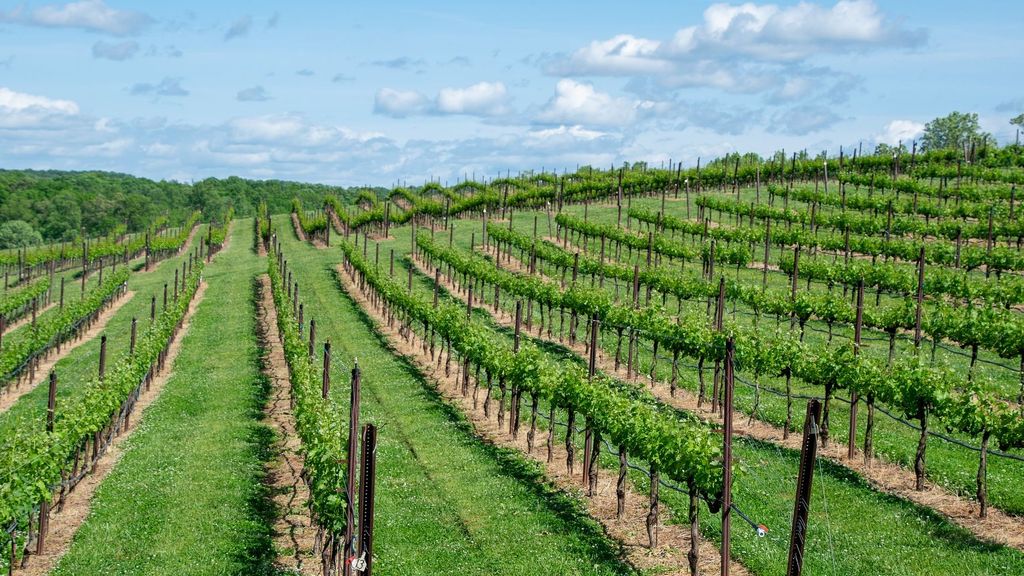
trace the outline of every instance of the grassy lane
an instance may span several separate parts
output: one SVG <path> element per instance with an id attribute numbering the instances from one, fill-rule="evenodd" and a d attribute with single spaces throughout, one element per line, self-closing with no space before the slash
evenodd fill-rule
<path id="1" fill-rule="evenodd" d="M 951 524 L 929 509 L 874 491 L 861 478 L 843 468 L 821 461 L 815 479 L 806 557 L 807 572 L 817 574 L 988 574 L 1011 573 L 1024 569 L 1024 555 L 1014 550 L 980 542 L 969 533 Z M 740 520 L 734 521 L 733 545 L 734 555 L 757 574 L 784 573 L 799 453 L 770 444 L 746 439 L 737 439 L 735 453 L 743 471 L 737 480 L 734 497 L 737 505 L 756 521 L 765 523 L 772 531 L 766 539 L 759 539 Z M 669 490 L 661 490 L 662 499 L 675 513 L 677 518 L 685 518 L 689 498 Z M 407 252 L 408 232 L 402 228 L 395 241 L 381 244 L 381 263 L 386 266 L 390 248 L 395 247 L 397 258 Z M 707 536 L 719 539 L 719 517 L 710 515 L 702 505 L 702 529 Z M 413 286 L 426 298 L 432 293 L 432 279 L 421 277 Z M 568 361 L 568 352 L 556 344 L 544 345 L 557 360 Z M 646 477 L 634 475 L 637 489 L 647 490 Z M 602 463 L 613 470 L 617 465 L 617 460 L 606 455 Z M 396 261 L 396 275 L 405 276 L 405 267 Z M 504 299 L 507 310 L 514 306 L 512 299 Z M 485 289 L 485 300 L 494 294 Z M 373 245 L 368 248 L 372 259 Z"/>
<path id="2" fill-rule="evenodd" d="M 123 354 L 127 354 L 130 344 L 130 329 L 132 316 L 138 318 L 138 331 L 140 336 L 149 325 L 151 297 L 157 296 L 157 310 L 161 309 L 164 283 L 168 285 L 168 300 L 173 299 L 173 285 L 176 268 L 179 273 L 183 262 L 187 265 L 188 251 L 159 263 L 157 268 L 149 272 L 134 271 L 128 279 L 128 290 L 135 293 L 109 321 L 103 333 L 108 336 L 107 355 L 107 364 L 112 367 Z M 100 337 L 82 344 L 55 365 L 59 380 L 57 411 L 65 403 L 77 397 L 83 386 L 96 376 L 99 362 Z M 15 426 L 44 426 L 48 389 L 44 384 L 22 397 L 7 411 L 0 415 L 0 438 Z M 78 298 L 78 284 L 71 284 L 66 290 L 66 298 Z M 199 239 L 206 226 L 201 226 L 195 237 Z M 97 279 L 99 274 L 91 274 L 90 283 Z M 37 379 L 46 376 L 37 374 Z"/>
<path id="3" fill-rule="evenodd" d="M 142 425 L 130 439 L 123 458 L 95 494 L 91 513 L 55 573 L 63 575 L 82 574 L 171 575 L 269 574 L 273 557 L 262 483 L 262 466 L 271 439 L 269 430 L 258 421 L 266 387 L 259 373 L 254 314 L 252 280 L 264 263 L 251 252 L 251 223 L 241 220 L 234 225 L 230 247 L 204 272 L 209 287 L 195 314 L 163 393 L 143 416 Z"/>
<path id="4" fill-rule="evenodd" d="M 308 317 L 316 317 L 318 340 L 332 339 L 332 356 L 339 361 L 332 374 L 332 398 L 348 403 L 348 372 L 352 358 L 358 358 L 363 374 L 363 419 L 379 424 L 376 567 L 383 574 L 523 574 L 594 575 L 632 573 L 618 561 L 618 549 L 601 534 L 599 526 L 584 515 L 577 501 L 552 490 L 544 482 L 538 469 L 514 452 L 483 443 L 473 435 L 465 419 L 440 399 L 407 362 L 394 356 L 367 324 L 367 319 L 338 286 L 334 268 L 341 258 L 337 250 L 321 251 L 299 243 L 286 227 L 281 234 L 290 269 L 297 277 Z"/>

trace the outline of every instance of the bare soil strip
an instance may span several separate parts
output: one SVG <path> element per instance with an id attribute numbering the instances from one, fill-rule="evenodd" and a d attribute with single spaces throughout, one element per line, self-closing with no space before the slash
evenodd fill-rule
<path id="1" fill-rule="evenodd" d="M 590 498 L 583 497 L 585 489 L 581 477 L 582 463 L 577 461 L 577 474 L 570 477 L 565 468 L 566 455 L 563 439 L 555 439 L 552 462 L 559 464 L 547 464 L 547 434 L 539 431 L 532 453 L 527 451 L 528 410 L 523 419 L 524 427 L 514 441 L 506 426 L 499 428 L 492 413 L 490 418 L 484 415 L 483 397 L 486 392 L 486 383 L 479 383 L 481 390 L 466 398 L 461 395 L 461 382 L 458 370 L 452 370 L 450 376 L 445 376 L 444 369 L 425 352 L 423 341 L 414 335 L 409 341 L 399 333 L 398 325 L 388 327 L 386 319 L 380 311 L 372 306 L 340 265 L 336 271 L 346 291 L 375 322 L 377 330 L 384 335 L 394 352 L 410 360 L 447 400 L 461 410 L 472 423 L 477 435 L 494 444 L 517 449 L 525 456 L 541 464 L 547 477 L 560 489 L 582 499 L 590 515 L 602 524 L 607 534 L 621 544 L 628 562 L 642 570 L 665 575 L 689 575 L 689 568 L 686 554 L 690 547 L 689 522 L 681 518 L 681 524 L 670 523 L 671 511 L 659 504 L 658 548 L 648 548 L 645 518 L 649 505 L 649 494 L 630 489 L 627 482 L 625 514 L 617 520 L 616 476 L 605 472 L 599 474 L 595 495 Z M 703 540 L 699 544 L 699 566 L 701 573 L 715 574 L 720 571 L 720 550 L 711 542 Z M 730 565 L 731 573 L 741 575 L 749 574 L 745 567 L 733 560 Z"/>
<path id="2" fill-rule="evenodd" d="M 307 238 L 303 229 L 299 221 L 297 214 L 293 212 L 291 215 L 293 225 L 293 229 L 298 239 L 303 242 L 307 242 Z"/>
<path id="3" fill-rule="evenodd" d="M 5 326 L 4 334 L 11 332 L 32 321 L 32 314 L 30 310 L 17 321 Z M 36 315 L 41 315 L 58 304 L 52 301 L 51 303 L 37 310 Z"/>
<path id="4" fill-rule="evenodd" d="M 276 434 L 274 461 L 268 463 L 268 479 L 278 515 L 273 528 L 273 536 L 278 555 L 277 565 L 280 569 L 306 575 L 321 574 L 321 565 L 313 551 L 315 542 L 316 528 L 312 526 L 306 504 L 309 499 L 309 491 L 301 476 L 304 465 L 300 441 L 296 432 L 289 374 L 277 322 L 277 312 L 274 304 L 269 278 L 264 275 L 259 278 L 259 291 L 257 301 L 258 333 L 264 353 L 264 373 L 271 381 L 270 397 L 264 411 L 266 418 Z"/>
<path id="5" fill-rule="evenodd" d="M 818 447 L 818 455 L 855 472 L 865 478 L 875 489 L 933 509 L 947 517 L 950 521 L 968 530 L 980 539 L 998 543 L 1024 551 L 1024 518 L 1010 515 L 990 505 L 987 519 L 978 518 L 978 502 L 957 495 L 927 480 L 924 491 L 915 490 L 916 479 L 913 471 L 875 456 L 867 465 L 860 450 L 851 461 L 847 456 L 848 445 L 831 439 L 827 448 Z M 783 439 L 783 429 L 755 419 L 751 423 L 747 414 L 734 410 L 734 433 L 799 451 L 801 447 L 801 433 L 791 434 L 788 439 Z M 722 422 L 722 415 L 711 412 L 709 402 L 698 408 L 697 395 L 685 389 L 677 388 L 675 396 L 671 396 L 669 384 L 664 381 L 650 382 L 649 377 L 643 376 L 653 395 L 666 404 L 697 414 L 707 421 Z M 624 365 L 616 372 L 613 357 L 609 357 L 599 348 L 597 357 L 599 370 L 624 380 L 628 378 Z M 495 314 L 492 306 L 475 303 L 475 307 L 488 312 L 497 323 L 509 327 L 514 327 L 514 316 L 502 310 Z M 501 268 L 524 274 L 530 273 L 516 258 L 507 259 L 507 254 L 502 252 Z M 546 337 L 571 350 L 583 359 L 588 358 L 582 341 L 574 345 Z M 442 275 L 441 285 L 456 295 L 463 294 L 461 285 L 450 281 Z M 421 271 L 425 270 L 424 263 L 417 258 L 416 265 Z M 492 248 L 489 253 L 495 255 Z"/>
<path id="6" fill-rule="evenodd" d="M 184 318 L 182 328 L 169 347 L 166 365 L 170 368 L 154 378 L 148 390 L 143 388 L 137 401 L 133 416 L 120 435 L 113 440 L 108 449 L 97 462 L 92 472 L 84 477 L 71 493 L 66 495 L 63 509 L 58 514 L 55 510 L 51 514 L 46 548 L 43 555 L 29 554 L 27 568 L 15 572 L 27 576 L 44 576 L 56 567 L 60 559 L 70 547 L 74 535 L 87 518 L 95 491 L 117 464 L 124 452 L 124 445 L 141 423 L 146 409 L 155 401 L 174 372 L 173 365 L 181 348 L 181 344 L 188 332 L 193 315 L 205 293 L 208 285 L 204 282 L 199 286 Z"/>
<path id="7" fill-rule="evenodd" d="M 105 330 L 108 323 L 119 310 L 133 298 L 134 292 L 129 291 L 110 304 L 96 319 L 88 329 L 83 332 L 74 340 L 48 350 L 44 358 L 35 369 L 35 378 L 30 382 L 22 384 L 21 378 L 17 378 L 6 386 L 0 392 L 0 413 L 6 412 L 23 396 L 31 392 L 41 383 L 48 380 L 48 374 L 56 364 L 71 354 L 74 350 L 98 336 Z"/>

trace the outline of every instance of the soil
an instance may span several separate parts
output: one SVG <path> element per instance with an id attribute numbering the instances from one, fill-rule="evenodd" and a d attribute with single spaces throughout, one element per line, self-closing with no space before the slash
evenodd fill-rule
<path id="1" fill-rule="evenodd" d="M 304 465 L 300 441 L 296 432 L 289 374 L 277 322 L 277 314 L 268 277 L 264 275 L 259 279 L 258 308 L 258 332 L 264 351 L 264 373 L 271 381 L 270 399 L 264 409 L 265 418 L 275 432 L 274 459 L 267 466 L 267 478 L 278 514 L 273 527 L 274 546 L 279 552 L 277 564 L 280 569 L 307 575 L 321 574 L 322 567 L 314 551 L 316 528 L 311 524 L 308 507 L 309 491 L 301 476 Z"/>

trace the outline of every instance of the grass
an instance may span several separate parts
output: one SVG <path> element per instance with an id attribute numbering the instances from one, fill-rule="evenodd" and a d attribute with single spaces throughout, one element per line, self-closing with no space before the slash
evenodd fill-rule
<path id="1" fill-rule="evenodd" d="M 861 479 L 845 468 L 820 461 L 815 481 L 806 558 L 807 574 L 976 574 L 1013 573 L 1024 568 L 1024 555 L 1014 550 L 981 542 L 966 531 L 950 523 L 931 510 L 875 491 Z M 757 522 L 764 523 L 772 530 L 767 538 L 760 539 L 737 517 L 733 525 L 733 555 L 758 574 L 784 573 L 799 454 L 765 443 L 737 439 L 735 453 L 744 471 L 737 481 L 734 496 L 737 505 Z M 381 243 L 381 265 L 386 266 L 389 248 L 395 248 L 397 258 L 405 253 L 409 244 L 407 227 L 395 231 L 395 241 Z M 662 499 L 682 519 L 689 502 L 686 495 L 663 489 Z M 720 536 L 717 516 L 710 516 L 702 505 L 702 529 L 705 535 L 717 540 Z M 556 346 L 545 347 L 560 361 L 577 361 Z M 431 293 L 431 280 L 423 278 L 413 285 L 425 296 Z M 467 225 L 456 227 L 456 241 L 469 245 Z M 633 474 L 638 489 L 647 490 L 646 477 Z M 607 456 L 602 463 L 613 468 L 618 464 Z M 403 277 L 406 271 L 396 263 L 396 274 Z M 797 411 L 797 421 L 802 423 L 803 407 Z M 505 298 L 507 309 L 514 305 L 511 299 Z M 491 292 L 485 289 L 484 294 L 489 301 Z M 507 329 L 501 331 L 511 341 Z"/>
<path id="2" fill-rule="evenodd" d="M 376 538 L 377 570 L 387 574 L 523 574 L 596 575 L 633 573 L 622 561 L 619 550 L 581 510 L 579 501 L 550 488 L 544 481 L 537 466 L 516 453 L 490 445 L 475 437 L 463 416 L 443 401 L 408 362 L 395 356 L 370 325 L 369 319 L 338 287 L 334 266 L 341 260 L 338 250 L 321 251 L 299 243 L 286 227 L 280 233 L 289 267 L 299 282 L 307 319 L 316 318 L 318 340 L 331 339 L 335 365 L 332 371 L 332 399 L 348 403 L 348 371 L 357 357 L 363 376 L 363 421 L 373 421 L 379 425 Z"/>
<path id="3" fill-rule="evenodd" d="M 209 288 L 197 309 L 170 378 L 160 397 L 144 414 L 141 424 L 129 441 L 121 461 L 101 485 L 92 500 L 92 510 L 54 574 L 191 574 L 271 574 L 274 555 L 269 528 L 272 519 L 262 480 L 263 463 L 268 457 L 273 433 L 259 421 L 268 383 L 259 373 L 259 354 L 255 334 L 253 279 L 263 264 L 251 251 L 251 225 L 236 221 L 231 244 L 204 273 Z"/>

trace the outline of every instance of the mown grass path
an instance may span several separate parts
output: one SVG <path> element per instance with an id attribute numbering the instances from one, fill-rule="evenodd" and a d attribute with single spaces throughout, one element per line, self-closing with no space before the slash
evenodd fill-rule
<path id="1" fill-rule="evenodd" d="M 92 503 L 92 510 L 54 574 L 207 575 L 273 573 L 269 530 L 270 520 L 261 476 L 271 433 L 260 421 L 266 381 L 259 376 L 252 281 L 264 262 L 251 252 L 251 223 L 235 222 L 230 244 L 204 272 L 208 289 L 195 314 L 163 393 L 142 416 L 142 424 L 128 443 L 123 458 L 99 488 Z"/>

